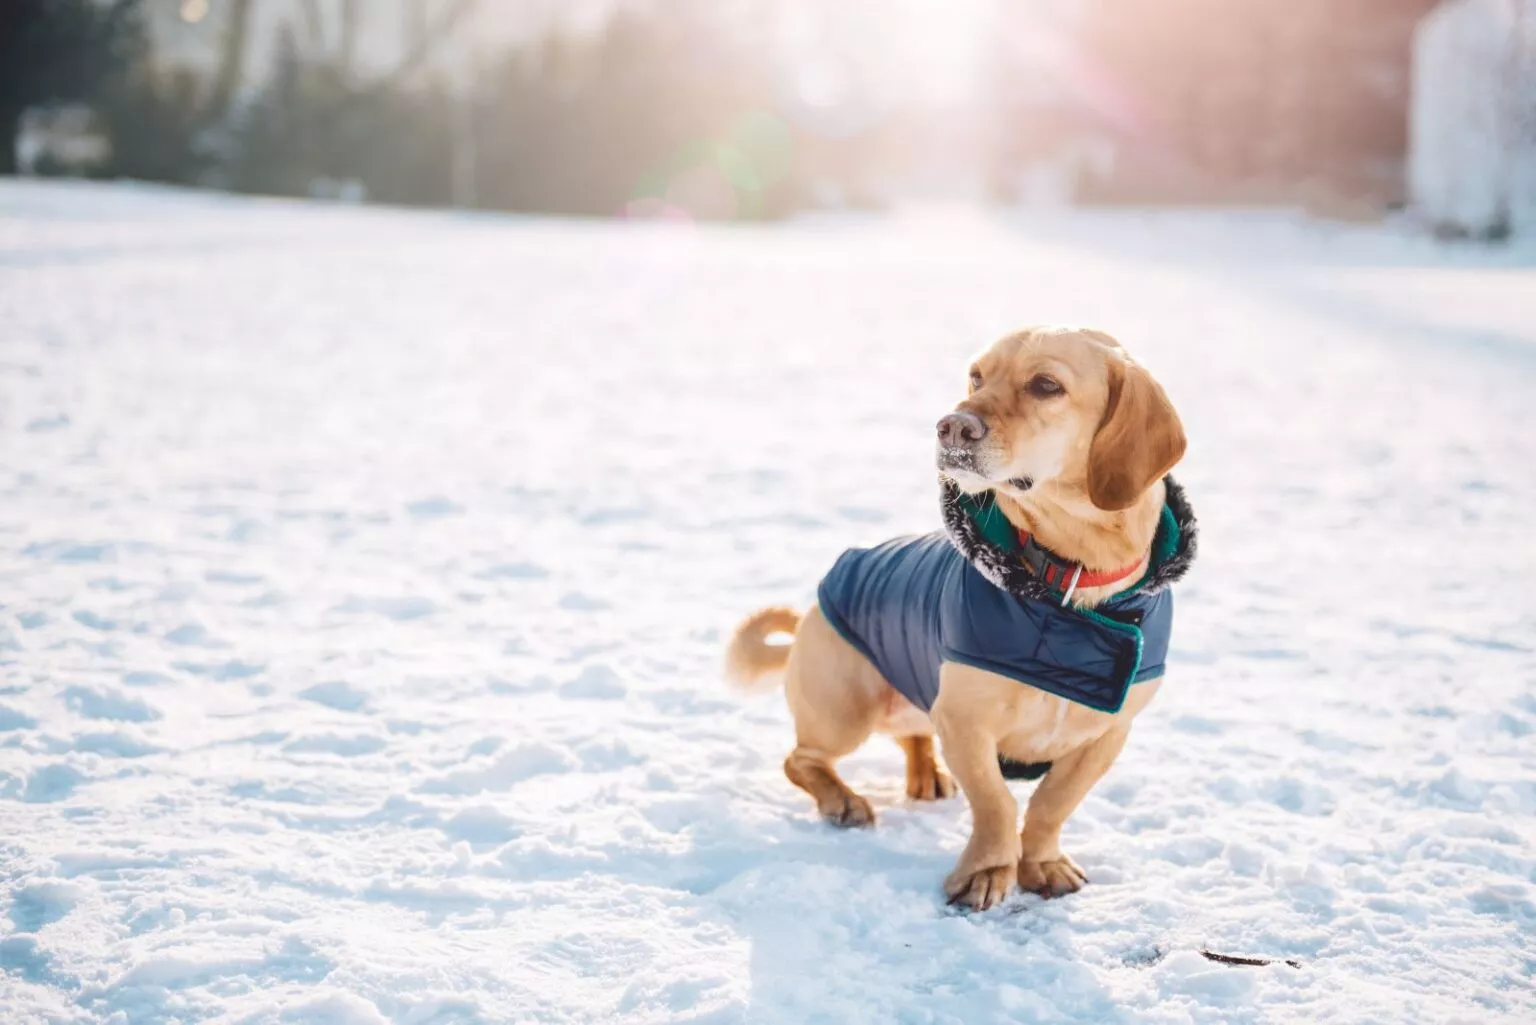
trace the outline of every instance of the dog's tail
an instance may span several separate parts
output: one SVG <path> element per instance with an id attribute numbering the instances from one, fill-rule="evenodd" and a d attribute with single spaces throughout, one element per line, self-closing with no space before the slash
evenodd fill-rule
<path id="1" fill-rule="evenodd" d="M 778 685 L 777 672 L 787 664 L 792 644 L 769 643 L 768 637 L 777 634 L 794 634 L 802 618 L 795 610 L 785 607 L 770 607 L 752 614 L 737 627 L 725 653 L 725 677 L 739 690 L 749 693 L 766 691 Z"/>

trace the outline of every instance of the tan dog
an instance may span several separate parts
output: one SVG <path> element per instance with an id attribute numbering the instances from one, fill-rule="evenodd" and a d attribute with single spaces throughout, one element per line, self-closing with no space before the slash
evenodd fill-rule
<path id="1" fill-rule="evenodd" d="M 1059 846 L 1062 825 L 1121 752 L 1133 720 L 1159 689 L 1159 679 L 1131 686 L 1118 712 L 1103 712 L 969 664 L 946 661 L 938 668 L 938 694 L 927 716 L 892 687 L 866 656 L 837 631 L 818 607 L 806 613 L 776 607 L 756 613 L 739 627 L 727 651 L 727 673 L 746 686 L 782 667 L 798 743 L 783 765 L 788 778 L 812 796 L 822 817 L 839 826 L 871 826 L 875 816 L 870 804 L 841 780 L 833 766 L 874 732 L 890 734 L 906 753 L 906 792 L 914 800 L 950 797 L 955 784 L 936 764 L 932 736 L 937 733 L 947 765 L 971 805 L 974 827 L 968 844 L 944 886 L 950 900 L 980 910 L 998 904 L 1014 884 L 1049 897 L 1075 892 L 1087 879 Z M 1030 329 L 1001 339 L 971 365 L 969 395 L 939 423 L 939 470 L 969 496 L 990 492 L 1008 521 L 1056 555 L 1090 572 L 1128 566 L 1135 570 L 1113 584 L 1069 589 L 1065 597 L 1080 608 L 1094 606 L 1136 583 L 1146 568 L 1165 502 L 1164 476 L 1186 449 L 1181 423 L 1161 388 L 1110 336 L 1086 330 Z M 1053 764 L 1029 800 L 1022 833 L 1018 832 L 1018 808 L 999 766 L 999 755 L 1018 762 Z M 775 633 L 793 634 L 793 645 L 769 644 Z"/>

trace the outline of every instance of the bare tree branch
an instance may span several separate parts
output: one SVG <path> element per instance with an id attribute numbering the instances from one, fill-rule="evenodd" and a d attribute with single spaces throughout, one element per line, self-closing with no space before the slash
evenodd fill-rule
<path id="1" fill-rule="evenodd" d="M 1206 949 L 1202 949 L 1198 952 L 1207 959 L 1218 963 L 1241 966 L 1267 966 L 1283 959 L 1247 957 L 1217 953 Z M 1299 969 L 1303 966 L 1300 961 L 1284 958 L 1282 962 L 1294 968 Z"/>
<path id="2" fill-rule="evenodd" d="M 227 113 L 243 74 L 252 7 L 251 0 L 232 0 L 225 29 L 218 73 L 208 102 L 202 115 L 205 122 L 211 123 L 222 119 Z"/>
<path id="3" fill-rule="evenodd" d="M 324 22 L 317 0 L 302 0 L 301 8 L 303 13 L 306 26 L 307 38 L 305 47 L 308 52 L 316 54 L 325 52 L 325 35 Z"/>
<path id="4" fill-rule="evenodd" d="M 336 62 L 343 79 L 350 76 L 354 54 L 355 41 L 358 27 L 358 9 L 356 0 L 342 0 L 341 7 L 339 37 L 336 49 Z"/>
<path id="5" fill-rule="evenodd" d="M 428 59 L 452 33 L 462 20 L 477 7 L 479 0 L 459 0 L 435 21 L 422 27 L 415 33 L 409 48 L 392 70 L 365 83 L 352 90 L 326 114 L 335 120 L 336 129 L 329 139 L 328 152 L 332 159 L 354 150 L 368 141 L 383 126 L 379 114 L 348 114 L 349 108 L 356 108 L 370 96 L 394 89 Z"/>
<path id="6" fill-rule="evenodd" d="M 437 48 L 453 31 L 461 20 L 478 5 L 478 0 L 459 0 L 452 7 L 435 21 L 421 28 L 415 34 L 410 47 L 392 70 L 361 87 L 363 92 L 392 87 L 411 74 L 432 55 Z"/>

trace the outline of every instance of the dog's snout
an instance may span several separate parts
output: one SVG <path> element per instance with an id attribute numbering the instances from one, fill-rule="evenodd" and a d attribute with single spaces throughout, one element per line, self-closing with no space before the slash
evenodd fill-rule
<path id="1" fill-rule="evenodd" d="M 981 441 L 987 434 L 987 428 L 983 420 L 975 414 L 965 411 L 956 411 L 941 418 L 936 425 L 939 443 L 946 448 L 963 448 L 972 446 Z"/>

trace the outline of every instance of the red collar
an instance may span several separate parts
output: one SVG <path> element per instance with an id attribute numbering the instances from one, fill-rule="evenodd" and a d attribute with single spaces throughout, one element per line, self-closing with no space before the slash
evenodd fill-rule
<path id="1" fill-rule="evenodd" d="M 1063 594 L 1064 605 L 1077 589 L 1101 587 L 1121 581 L 1136 573 L 1141 568 L 1142 558 L 1118 569 L 1103 571 L 1089 571 L 1082 564 L 1063 560 L 1038 543 L 1031 534 L 1023 530 L 1017 530 L 1020 546 L 1020 556 L 1038 578 L 1051 588 Z"/>

